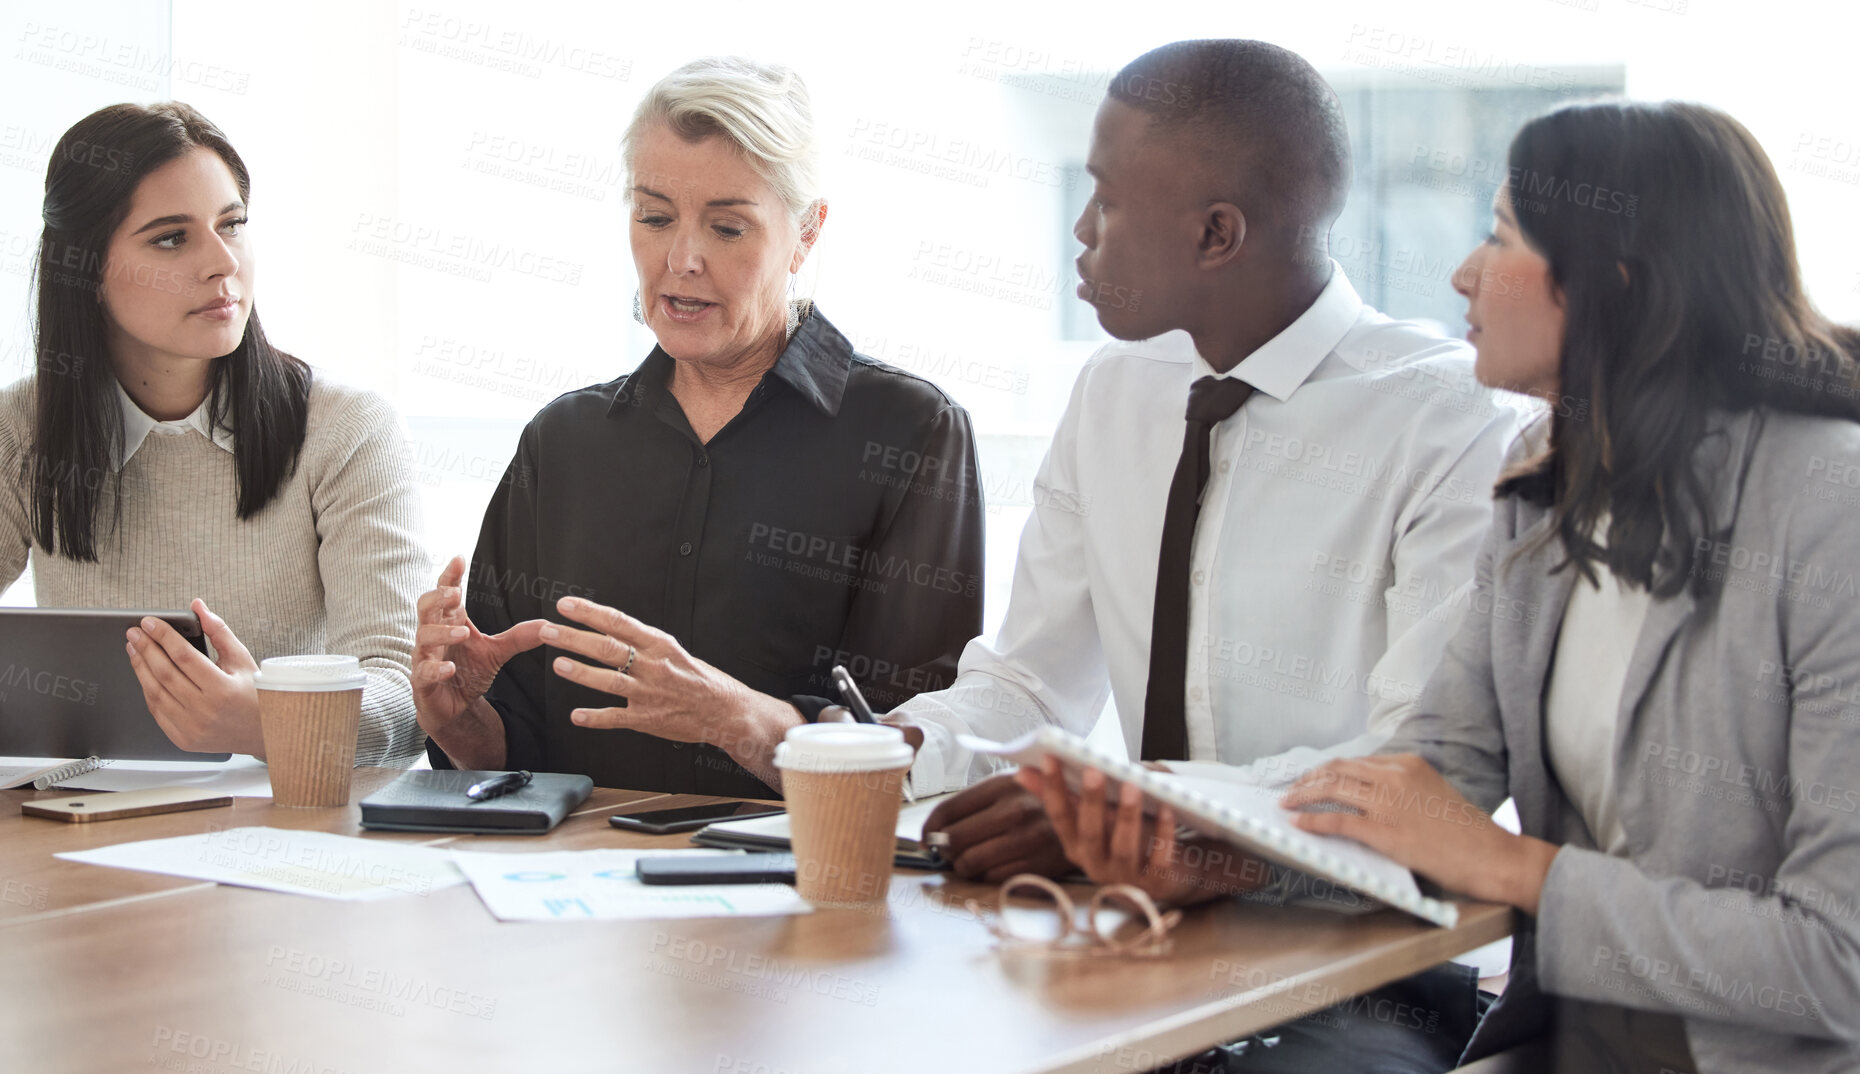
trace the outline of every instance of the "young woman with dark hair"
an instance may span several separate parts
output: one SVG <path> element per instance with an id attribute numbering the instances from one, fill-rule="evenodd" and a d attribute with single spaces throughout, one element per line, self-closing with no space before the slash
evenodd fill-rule
<path id="1" fill-rule="evenodd" d="M 417 509 L 394 414 L 384 400 L 313 376 L 311 367 L 269 344 L 254 308 L 254 252 L 246 234 L 250 175 L 220 130 L 185 103 L 110 106 L 80 120 L 58 141 L 47 170 L 36 292 L 36 374 L 0 393 L 0 472 L 13 477 L 12 495 L 0 495 L 0 580 L 11 583 L 31 561 L 38 603 L 44 606 L 157 608 L 192 603 L 218 659 L 205 659 L 157 619 L 127 633 L 127 652 L 153 714 L 176 745 L 194 751 L 263 754 L 252 673 L 259 658 L 325 650 L 358 656 L 368 675 L 357 763 L 405 765 L 422 748 L 408 683 L 414 607 L 426 561 L 417 539 Z"/>
<path id="2" fill-rule="evenodd" d="M 1851 334 L 1818 315 L 1803 290 L 1784 193 L 1763 150 L 1735 119 L 1700 105 L 1608 102 L 1567 106 L 1528 123 L 1514 140 L 1491 234 L 1458 272 L 1482 382 L 1545 398 L 1551 414 L 1524 435 L 1501 482 L 1467 617 L 1411 716 L 1378 756 L 1332 762 L 1307 774 L 1283 800 L 1305 830 L 1357 838 L 1448 889 L 1522 910 L 1508 986 L 1468 1046 L 1468 1060 L 1524 1043 L 1561 1071 L 1852 1071 L 1860 1032 L 1860 631 L 1860 515 L 1845 482 L 1860 474 L 1860 393 Z M 1106 818 L 1101 796 L 1076 797 L 1033 772 L 1028 775 L 1098 881 L 1152 882 L 1183 872 L 1167 833 L 1139 852 L 1137 810 Z M 1523 834 L 1503 831 L 1488 816 L 1507 796 L 1516 800 Z M 1094 847 L 1079 831 L 1112 833 Z"/>

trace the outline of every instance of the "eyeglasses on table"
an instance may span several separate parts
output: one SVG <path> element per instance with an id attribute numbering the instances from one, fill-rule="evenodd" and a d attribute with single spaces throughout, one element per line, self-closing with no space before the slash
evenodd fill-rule
<path id="1" fill-rule="evenodd" d="M 1161 957 L 1173 948 L 1171 933 L 1183 916 L 1180 910 L 1161 911 L 1146 892 L 1128 883 L 1099 887 L 1086 905 L 1085 923 L 1079 924 L 1076 904 L 1056 882 L 1038 874 L 1024 873 L 1008 878 L 1000 887 L 993 911 L 974 898 L 966 900 L 967 908 L 979 918 L 986 919 L 1001 951 L 1060 957 Z M 1052 902 L 1041 908 L 1010 908 L 1010 898 L 1018 892 L 1040 892 Z M 1037 922 L 1051 922 L 1056 915 L 1057 931 L 1050 935 L 1033 927 Z M 1135 912 L 1135 916 L 1120 911 L 1118 902 Z M 1141 930 L 1130 929 L 1141 920 Z"/>

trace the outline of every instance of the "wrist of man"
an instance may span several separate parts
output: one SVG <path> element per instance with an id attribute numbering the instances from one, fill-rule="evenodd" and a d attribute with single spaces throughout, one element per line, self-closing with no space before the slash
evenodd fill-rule
<path id="1" fill-rule="evenodd" d="M 897 727 L 903 735 L 906 742 L 911 748 L 914 753 L 920 749 L 925 739 L 925 735 L 921 726 L 902 718 L 894 719 L 887 717 L 880 717 L 880 722 L 889 726 Z"/>

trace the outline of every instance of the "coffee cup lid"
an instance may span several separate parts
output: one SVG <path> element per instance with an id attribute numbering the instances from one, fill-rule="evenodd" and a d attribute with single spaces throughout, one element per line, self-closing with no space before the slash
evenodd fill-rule
<path id="1" fill-rule="evenodd" d="M 338 691 L 365 687 L 366 679 L 357 657 L 350 655 L 326 654 L 310 654 L 266 658 L 253 678 L 257 687 L 268 690 L 309 692 Z"/>
<path id="2" fill-rule="evenodd" d="M 807 724 L 790 729 L 776 750 L 774 760 L 778 768 L 807 772 L 884 771 L 910 766 L 914 753 L 897 727 L 881 724 Z"/>

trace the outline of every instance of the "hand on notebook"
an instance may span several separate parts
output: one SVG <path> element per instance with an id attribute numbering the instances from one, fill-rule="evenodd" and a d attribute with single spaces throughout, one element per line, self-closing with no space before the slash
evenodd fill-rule
<path id="1" fill-rule="evenodd" d="M 1542 887 L 1558 847 L 1545 841 L 1508 832 L 1467 799 L 1426 760 L 1410 753 L 1331 761 L 1301 776 L 1280 802 L 1288 811 L 1339 805 L 1344 811 L 1295 812 L 1292 823 L 1305 831 L 1354 839 L 1449 889 L 1482 900 L 1507 903 L 1535 915 Z"/>
<path id="2" fill-rule="evenodd" d="M 254 678 L 257 666 L 249 652 L 220 617 L 197 598 L 191 605 L 218 657 L 217 665 L 165 622 L 152 616 L 126 631 L 127 651 L 150 711 L 170 740 L 181 749 L 206 753 L 227 752 L 249 754 L 263 759 L 264 751 Z"/>
<path id="3" fill-rule="evenodd" d="M 1129 884 L 1138 887 L 1160 903 L 1188 904 L 1259 889 L 1271 875 L 1266 865 L 1222 841 L 1204 837 L 1177 839 L 1174 809 L 1163 804 L 1153 818 L 1146 816 L 1142 791 L 1133 784 L 1123 784 L 1115 803 L 1107 802 L 1107 776 L 1095 768 L 1084 768 L 1077 792 L 1066 786 L 1059 759 L 1048 755 L 1039 769 L 1024 765 L 1014 778 L 1039 797 L 1069 857 L 1098 885 Z"/>
<path id="4" fill-rule="evenodd" d="M 1052 877 L 1063 876 L 1074 868 L 1038 798 L 1017 783 L 1011 773 L 984 780 L 941 802 L 926 820 L 923 833 L 944 832 L 950 840 L 942 852 L 960 878 L 998 882 L 1023 872 Z"/>

